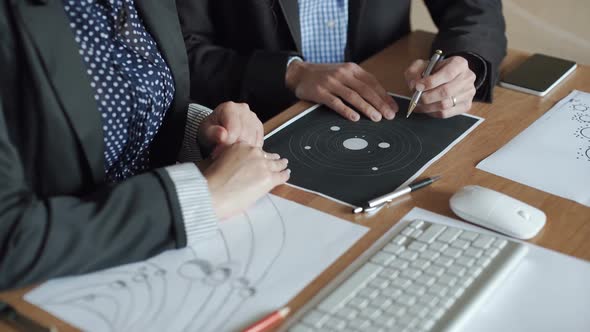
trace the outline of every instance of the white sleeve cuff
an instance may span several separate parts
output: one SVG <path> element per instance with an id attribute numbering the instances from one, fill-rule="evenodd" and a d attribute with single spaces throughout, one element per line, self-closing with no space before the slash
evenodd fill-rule
<path id="1" fill-rule="evenodd" d="M 184 224 L 187 242 L 187 247 L 196 244 L 198 240 L 214 236 L 218 230 L 218 222 L 213 207 L 206 179 L 201 173 L 195 164 L 191 163 L 184 163 L 171 166 L 165 168 L 169 175 L 175 186 L 178 197 Z"/>
<path id="2" fill-rule="evenodd" d="M 189 104 L 187 112 L 187 117 L 184 136 L 178 160 L 181 162 L 197 162 L 203 159 L 201 148 L 198 142 L 198 134 L 202 123 L 206 117 L 210 115 L 213 111 L 207 107 L 197 104 Z"/>

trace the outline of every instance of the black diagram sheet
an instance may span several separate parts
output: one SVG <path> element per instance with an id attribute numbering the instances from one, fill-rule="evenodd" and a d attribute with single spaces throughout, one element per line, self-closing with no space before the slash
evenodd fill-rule
<path id="1" fill-rule="evenodd" d="M 265 150 L 277 153 L 289 160 L 289 167 L 292 171 L 289 184 L 353 206 L 361 206 L 369 200 L 390 192 L 414 180 L 430 165 L 455 145 L 477 126 L 483 119 L 469 115 L 461 115 L 446 119 L 437 119 L 421 114 L 414 113 L 407 119 L 405 115 L 409 102 L 406 97 L 393 96 L 401 109 L 395 119 L 375 122 L 363 117 L 357 123 L 347 120 L 324 106 L 316 105 L 272 132 L 265 139 Z"/>
<path id="2" fill-rule="evenodd" d="M 84 331 L 159 331 L 235 331 L 240 330 L 284 305 L 366 233 L 367 228 L 334 217 L 273 195 L 267 195 L 244 214 L 220 223 L 220 229 L 217 235 L 193 247 L 165 252 L 151 259 L 90 274 L 53 280 L 43 284 L 26 295 L 25 299 Z"/>

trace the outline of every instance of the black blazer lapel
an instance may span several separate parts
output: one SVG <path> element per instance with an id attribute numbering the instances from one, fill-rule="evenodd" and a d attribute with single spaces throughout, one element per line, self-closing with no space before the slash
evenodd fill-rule
<path id="1" fill-rule="evenodd" d="M 74 131 L 79 139 L 87 161 L 93 174 L 93 178 L 97 182 L 104 178 L 104 166 L 102 124 L 101 119 L 87 73 L 79 53 L 79 47 L 74 39 L 74 35 L 69 25 L 61 0 L 49 0 L 42 4 L 33 4 L 29 1 L 12 1 L 20 17 L 20 23 L 24 25 L 34 45 L 44 67 L 46 75 L 54 88 L 55 94 L 61 103 L 66 115 L 70 120 Z"/>
<path id="2" fill-rule="evenodd" d="M 355 48 L 358 43 L 357 37 L 358 38 L 364 34 L 360 33 L 361 25 L 361 20 L 363 16 L 363 11 L 367 0 L 348 0 L 349 2 L 348 7 L 349 15 L 347 44 L 345 52 L 345 57 L 346 61 L 352 61 L 353 56 Z"/>
<path id="3" fill-rule="evenodd" d="M 300 22 L 299 11 L 298 0 L 279 0 L 283 14 L 285 17 L 290 31 L 293 39 L 297 48 L 298 53 L 301 54 L 302 52 L 302 47 Z"/>

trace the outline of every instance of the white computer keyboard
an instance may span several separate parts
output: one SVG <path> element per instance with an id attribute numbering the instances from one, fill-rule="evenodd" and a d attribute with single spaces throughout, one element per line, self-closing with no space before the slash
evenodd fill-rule
<path id="1" fill-rule="evenodd" d="M 526 253 L 526 246 L 502 238 L 419 220 L 415 220 L 399 231 L 386 234 L 368 251 L 288 322 L 286 328 L 292 332 L 323 331 L 449 331 L 457 327 L 467 319 L 470 313 L 477 309 L 487 294 L 493 290 Z"/>

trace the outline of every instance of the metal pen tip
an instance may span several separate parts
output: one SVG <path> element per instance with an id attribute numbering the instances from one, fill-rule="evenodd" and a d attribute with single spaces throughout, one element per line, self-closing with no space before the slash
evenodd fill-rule
<path id="1" fill-rule="evenodd" d="M 432 182 L 434 182 L 440 179 L 442 176 L 439 175 L 431 177 Z"/>
<path id="2" fill-rule="evenodd" d="M 409 109 L 407 113 L 406 118 L 409 118 L 410 115 L 413 111 L 417 105 L 417 104 L 413 102 L 412 104 L 411 102 Z"/>

